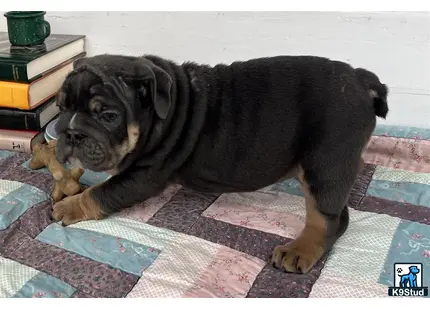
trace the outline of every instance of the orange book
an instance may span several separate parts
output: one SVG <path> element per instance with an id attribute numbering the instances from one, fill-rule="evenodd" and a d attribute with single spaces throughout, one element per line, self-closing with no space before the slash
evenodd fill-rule
<path id="1" fill-rule="evenodd" d="M 23 110 L 32 110 L 54 96 L 55 96 L 69 72 L 73 71 L 73 62 L 68 62 L 68 63 L 30 83 L 23 83 L 4 81 L 0 81 L 0 107 L 5 108 L 11 108 Z"/>

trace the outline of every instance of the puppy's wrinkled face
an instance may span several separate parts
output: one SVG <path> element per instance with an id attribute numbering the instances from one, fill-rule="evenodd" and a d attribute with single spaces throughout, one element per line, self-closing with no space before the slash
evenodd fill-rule
<path id="1" fill-rule="evenodd" d="M 162 122 L 171 116 L 172 90 L 173 80 L 169 73 L 144 57 L 134 57 L 118 55 L 99 55 L 80 59 L 74 62 L 74 71 L 68 75 L 57 95 L 57 104 L 60 108 L 60 115 L 57 124 L 57 158 L 60 163 L 68 162 L 73 165 L 96 171 L 107 171 L 116 169 L 127 155 L 133 151 L 140 140 L 146 139 L 154 122 Z M 143 128 L 145 133 L 141 132 Z"/>
<path id="2" fill-rule="evenodd" d="M 57 158 L 60 163 L 67 163 L 94 171 L 108 171 L 116 168 L 130 150 L 130 124 L 127 115 L 131 113 L 127 110 L 135 105 L 134 101 L 136 97 L 135 90 L 131 87 L 122 86 L 123 95 L 127 97 L 129 102 L 124 102 L 124 98 L 120 98 L 114 88 L 110 87 L 104 83 L 101 78 L 91 72 L 81 71 L 68 77 L 59 93 L 57 101 L 62 101 L 61 110 L 57 126 L 58 139 L 57 144 Z M 136 141 L 138 133 L 134 132 Z"/>

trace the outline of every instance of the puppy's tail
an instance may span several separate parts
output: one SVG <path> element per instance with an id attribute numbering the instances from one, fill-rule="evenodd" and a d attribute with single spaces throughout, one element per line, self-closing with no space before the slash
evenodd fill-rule
<path id="1" fill-rule="evenodd" d="M 375 115 L 385 119 L 387 115 L 389 110 L 387 102 L 388 90 L 387 86 L 385 84 L 381 83 L 379 79 L 374 73 L 362 68 L 356 68 L 355 71 L 358 80 L 362 85 L 364 87 L 368 90 L 370 96 L 373 100 Z"/>

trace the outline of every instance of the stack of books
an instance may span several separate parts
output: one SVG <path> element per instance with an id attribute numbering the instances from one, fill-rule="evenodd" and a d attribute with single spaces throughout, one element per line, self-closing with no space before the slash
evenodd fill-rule
<path id="1" fill-rule="evenodd" d="M 67 35 L 51 34 L 42 45 L 26 47 L 12 46 L 9 41 L 7 32 L 0 32 L 0 150 L 5 150 L 30 153 L 35 144 L 46 140 L 45 130 L 48 124 L 55 120 L 59 112 L 55 99 L 58 91 L 64 81 L 67 74 L 73 70 L 73 63 L 76 59 L 86 56 L 84 35 Z"/>

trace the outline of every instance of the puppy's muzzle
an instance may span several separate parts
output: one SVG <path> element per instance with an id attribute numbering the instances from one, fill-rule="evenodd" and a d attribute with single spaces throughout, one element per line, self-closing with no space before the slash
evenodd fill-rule
<path id="1" fill-rule="evenodd" d="M 70 129 L 66 131 L 66 143 L 71 146 L 74 146 L 78 144 L 87 137 L 87 135 L 79 131 L 75 130 L 70 130 Z"/>

